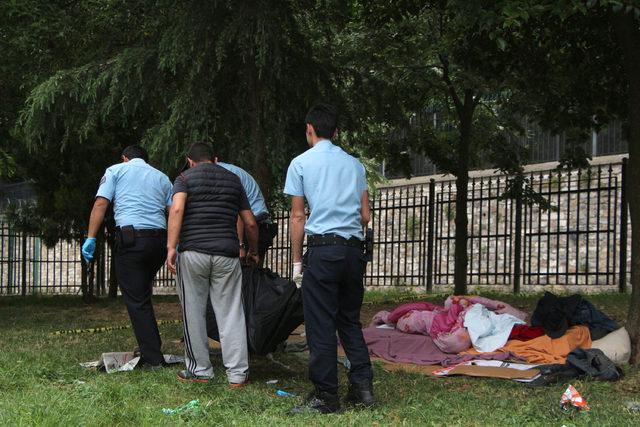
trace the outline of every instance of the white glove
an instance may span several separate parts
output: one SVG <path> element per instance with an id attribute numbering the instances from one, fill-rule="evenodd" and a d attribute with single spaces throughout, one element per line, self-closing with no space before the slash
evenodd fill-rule
<path id="1" fill-rule="evenodd" d="M 293 265 L 293 270 L 292 279 L 295 283 L 297 288 L 300 288 L 302 284 L 302 262 L 294 262 Z"/>

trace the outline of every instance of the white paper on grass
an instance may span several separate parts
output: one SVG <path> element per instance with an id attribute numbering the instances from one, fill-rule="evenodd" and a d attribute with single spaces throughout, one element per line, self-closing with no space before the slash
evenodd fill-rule
<path id="1" fill-rule="evenodd" d="M 99 360 L 95 361 L 80 363 L 81 366 L 87 368 L 99 369 L 104 368 L 107 373 L 130 371 L 134 369 L 140 361 L 140 356 L 136 357 L 133 352 L 109 352 L 101 355 Z M 165 354 L 164 356 L 165 363 L 170 364 L 175 364 L 184 362 L 184 357 L 169 354 Z"/>
<path id="2" fill-rule="evenodd" d="M 519 363 L 515 363 L 496 360 L 474 360 L 464 364 L 467 364 L 477 366 L 497 367 L 514 369 L 523 370 L 527 370 L 535 367 L 539 365 L 536 365 Z"/>

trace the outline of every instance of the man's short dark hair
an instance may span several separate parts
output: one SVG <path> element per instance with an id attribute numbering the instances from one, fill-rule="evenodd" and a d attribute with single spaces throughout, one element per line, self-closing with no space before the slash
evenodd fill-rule
<path id="1" fill-rule="evenodd" d="M 319 103 L 312 106 L 306 115 L 305 122 L 312 125 L 317 136 L 321 138 L 331 139 L 336 131 L 337 125 L 337 111 L 335 107 L 329 104 Z"/>
<path id="2" fill-rule="evenodd" d="M 206 143 L 193 143 L 190 147 L 187 153 L 187 157 L 192 160 L 196 162 L 209 161 L 213 161 L 213 150 L 212 146 Z"/>
<path id="3" fill-rule="evenodd" d="M 147 162 L 149 158 L 147 151 L 139 145 L 131 145 L 127 147 L 122 151 L 122 156 L 126 157 L 130 160 L 132 159 L 139 158 Z"/>

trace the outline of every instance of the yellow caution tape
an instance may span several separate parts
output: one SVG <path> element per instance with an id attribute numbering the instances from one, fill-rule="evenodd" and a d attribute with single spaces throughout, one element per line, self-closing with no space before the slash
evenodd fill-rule
<path id="1" fill-rule="evenodd" d="M 87 333 L 96 333 L 109 331 L 114 330 L 119 330 L 131 328 L 130 323 L 129 325 L 113 326 L 109 326 L 92 328 L 76 329 L 62 330 L 51 332 L 50 335 L 78 334 Z M 158 325 L 169 324 L 177 324 L 183 322 L 180 320 L 161 320 L 156 322 Z"/>
<path id="2" fill-rule="evenodd" d="M 51 332 L 50 335 L 80 334 L 85 333 L 96 333 L 117 330 L 128 329 L 132 327 L 130 325 L 113 326 L 79 329 L 62 330 Z M 385 304 L 398 303 L 415 300 L 415 296 L 405 296 L 391 300 L 377 301 L 367 301 L 363 302 L 363 305 Z M 161 320 L 156 322 L 158 325 L 169 324 L 177 324 L 183 322 L 180 320 Z"/>

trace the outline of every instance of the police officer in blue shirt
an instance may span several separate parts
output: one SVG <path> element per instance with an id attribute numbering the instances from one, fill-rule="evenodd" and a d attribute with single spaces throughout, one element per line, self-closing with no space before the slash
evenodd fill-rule
<path id="1" fill-rule="evenodd" d="M 235 165 L 218 161 L 215 163 L 238 176 L 244 189 L 251 207 L 251 209 L 259 228 L 258 255 L 260 259 L 259 265 L 263 264 L 265 254 L 270 246 L 272 245 L 273 239 L 277 234 L 277 225 L 271 221 L 264 197 L 256 180 L 245 170 Z M 243 229 L 243 223 L 240 219 L 237 224 L 238 230 L 238 236 L 240 240 L 240 259 L 246 258 L 246 251 L 248 242 Z"/>
<path id="2" fill-rule="evenodd" d="M 302 278 L 302 290 L 306 333 L 310 353 L 309 376 L 316 389 L 306 399 L 305 406 L 293 408 L 294 413 L 312 410 L 323 413 L 337 412 L 340 408 L 338 393 L 336 329 L 351 365 L 348 376 L 350 384 L 345 401 L 349 404 L 372 406 L 374 402 L 371 365 L 360 322 L 360 311 L 364 294 L 363 277 L 366 264 L 363 229 L 369 221 L 370 215 L 365 169 L 361 163 L 331 142 L 337 130 L 337 114 L 334 107 L 326 104 L 317 104 L 310 109 L 306 117 L 306 136 L 310 149 L 293 159 L 288 169 L 284 192 L 291 196 L 291 214 L 290 227 L 292 254 L 294 265 L 294 279 L 300 279 L 302 264 L 302 247 L 305 233 L 307 234 L 308 256 L 306 269 Z M 311 211 L 307 221 L 305 213 L 305 198 Z"/>
<path id="3" fill-rule="evenodd" d="M 154 368 L 164 365 L 160 336 L 151 300 L 153 279 L 166 258 L 166 208 L 171 204 L 172 184 L 166 175 L 148 164 L 148 153 L 139 145 L 132 145 L 124 149 L 121 156 L 122 162 L 108 168 L 101 180 L 90 216 L 88 235 L 82 247 L 82 255 L 88 263 L 93 259 L 96 243 L 96 237 L 110 203 L 114 203 L 114 213 L 117 231 L 115 261 L 117 280 L 129 314 L 142 357 L 142 365 Z"/>

